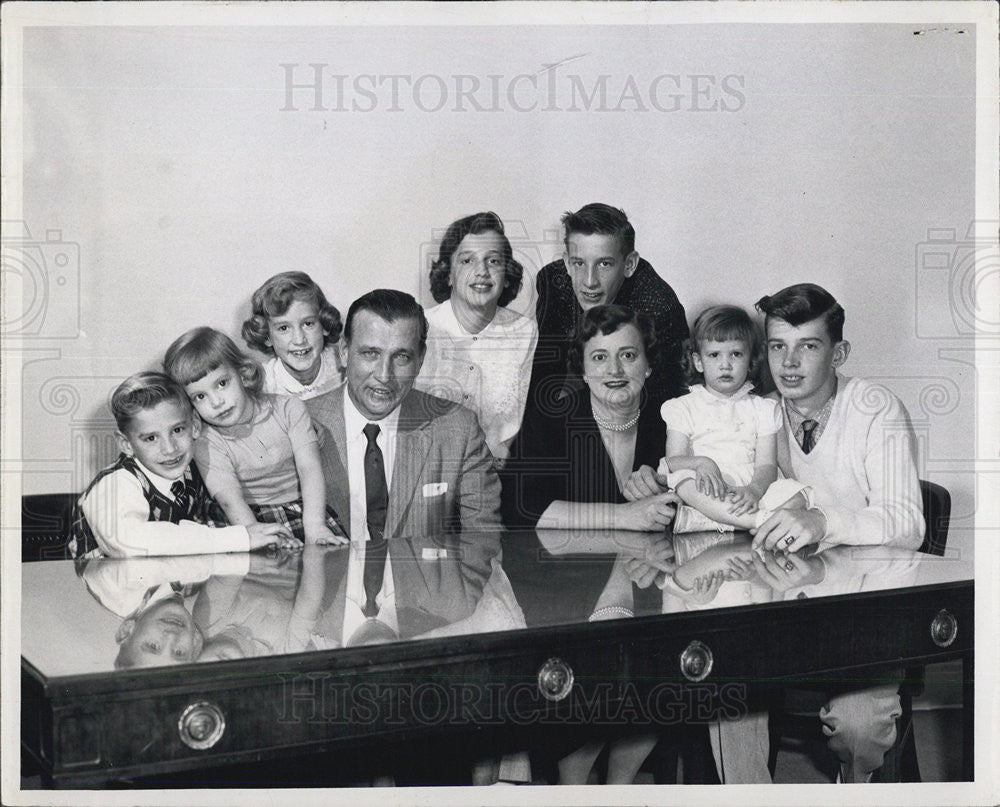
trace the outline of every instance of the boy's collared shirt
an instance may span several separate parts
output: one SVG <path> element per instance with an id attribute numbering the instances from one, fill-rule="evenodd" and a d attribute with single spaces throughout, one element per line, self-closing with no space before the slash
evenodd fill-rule
<path id="1" fill-rule="evenodd" d="M 80 505 L 103 554 L 112 557 L 203 554 L 207 552 L 249 552 L 249 536 L 245 527 L 235 526 L 216 528 L 186 520 L 176 524 L 166 521 L 150 521 L 150 506 L 139 479 L 127 470 L 121 469 L 98 480 Z M 152 472 L 136 460 L 137 466 L 159 492 L 169 499 L 177 500 L 170 489 L 173 482 Z"/>
<path id="2" fill-rule="evenodd" d="M 835 376 L 835 384 L 833 393 L 816 413 L 805 415 L 801 413 L 786 399 L 782 397 L 782 401 L 791 430 L 798 444 L 802 447 L 804 436 L 803 423 L 807 420 L 813 420 L 817 424 L 812 431 L 813 437 L 813 445 L 817 444 L 830 419 L 839 386 L 839 376 Z"/>

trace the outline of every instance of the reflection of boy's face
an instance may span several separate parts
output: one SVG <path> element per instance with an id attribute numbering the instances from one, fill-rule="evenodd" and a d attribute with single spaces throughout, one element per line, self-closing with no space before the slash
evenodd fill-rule
<path id="1" fill-rule="evenodd" d="M 203 634 L 179 598 L 172 597 L 153 604 L 135 620 L 130 620 L 122 626 L 129 634 L 121 641 L 122 649 L 120 655 L 123 667 L 145 667 L 194 662 L 201 653 L 204 642 Z"/>
<path id="2" fill-rule="evenodd" d="M 216 636 L 205 642 L 203 650 L 198 659 L 199 662 L 207 662 L 234 659 L 244 658 L 245 654 L 239 645 L 232 637 L 226 636 Z"/>
<path id="3" fill-rule="evenodd" d="M 127 453 L 131 453 L 149 470 L 170 480 L 181 479 L 192 457 L 194 440 L 198 434 L 198 426 L 192 415 L 190 407 L 173 400 L 164 400 L 152 407 L 140 411 L 133 416 L 124 433 L 118 432 L 119 445 Z"/>

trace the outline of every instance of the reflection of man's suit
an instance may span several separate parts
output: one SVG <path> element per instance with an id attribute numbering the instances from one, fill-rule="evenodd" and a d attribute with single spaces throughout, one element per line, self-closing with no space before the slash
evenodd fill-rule
<path id="1" fill-rule="evenodd" d="M 499 551 L 499 507 L 500 485 L 484 436 L 473 413 L 453 403 L 411 389 L 401 404 L 385 528 L 394 583 L 398 591 L 408 587 L 432 591 L 440 589 L 442 574 L 461 573 L 465 581 L 463 608 L 475 603 L 491 570 L 491 560 Z M 351 522 L 344 408 L 346 385 L 305 402 L 318 434 L 328 504 L 333 506 L 348 530 Z M 432 560 L 450 560 L 452 564 L 433 563 Z"/>
<path id="2" fill-rule="evenodd" d="M 470 577 L 479 573 L 471 573 L 457 557 L 425 558 L 412 554 L 413 542 L 399 540 L 393 560 L 393 616 L 388 619 L 382 610 L 378 616 L 394 628 L 400 639 L 413 638 L 433 630 L 443 630 L 473 615 L 483 593 L 482 587 L 470 584 Z M 324 639 L 324 647 L 335 647 L 349 642 L 350 636 L 344 636 L 345 612 L 351 608 L 348 635 L 365 619 L 361 613 L 364 601 L 348 603 L 348 567 L 352 560 L 352 550 L 345 548 L 327 553 L 324 558 L 326 586 L 321 615 L 313 631 Z M 521 623 L 487 625 L 477 629 L 501 629 L 523 626 L 523 617 Z M 493 570 L 502 582 L 509 586 L 503 573 Z"/>

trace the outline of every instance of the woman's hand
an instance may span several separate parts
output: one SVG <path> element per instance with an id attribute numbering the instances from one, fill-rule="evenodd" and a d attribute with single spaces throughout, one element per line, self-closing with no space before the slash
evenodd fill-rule
<path id="1" fill-rule="evenodd" d="M 703 456 L 695 462 L 696 488 L 702 494 L 721 500 L 727 495 L 728 487 L 717 464 L 709 458 Z"/>
<path id="2" fill-rule="evenodd" d="M 614 528 L 641 531 L 658 531 L 663 529 L 672 522 L 675 515 L 675 505 L 678 500 L 674 492 L 664 492 L 622 504 L 616 505 L 614 516 Z"/>
<path id="3" fill-rule="evenodd" d="M 650 466 L 642 465 L 630 475 L 622 490 L 624 497 L 631 502 L 667 491 L 667 478 L 659 474 Z"/>
<path id="4" fill-rule="evenodd" d="M 731 515 L 740 515 L 756 513 L 759 508 L 759 496 L 749 487 L 744 486 L 731 488 L 726 496 L 726 500 L 731 503 L 728 510 Z"/>

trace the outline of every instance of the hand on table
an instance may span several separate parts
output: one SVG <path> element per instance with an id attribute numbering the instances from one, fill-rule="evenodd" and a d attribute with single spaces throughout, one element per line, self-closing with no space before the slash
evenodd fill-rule
<path id="1" fill-rule="evenodd" d="M 716 596 L 723 582 L 725 581 L 726 573 L 721 570 L 696 578 L 690 590 L 685 592 L 686 599 L 697 604 L 706 604 L 712 601 Z"/>
<path id="2" fill-rule="evenodd" d="M 804 585 L 822 581 L 824 564 L 817 556 L 806 557 L 800 554 L 771 553 L 766 551 L 762 557 L 755 553 L 752 558 L 753 565 L 762 581 L 775 590 L 781 592 Z"/>
<path id="3" fill-rule="evenodd" d="M 619 529 L 642 531 L 658 531 L 663 529 L 672 522 L 675 515 L 675 505 L 678 500 L 674 492 L 664 492 L 639 499 L 616 506 L 614 528 Z"/>
<path id="4" fill-rule="evenodd" d="M 324 524 L 305 529 L 306 545 L 346 545 L 349 541 L 346 536 L 335 533 Z"/>
<path id="5" fill-rule="evenodd" d="M 750 531 L 754 536 L 752 548 L 756 550 L 796 552 L 821 541 L 826 532 L 826 518 L 818 509 L 784 509 L 777 511 L 759 527 Z"/>
<path id="6" fill-rule="evenodd" d="M 251 551 L 268 547 L 275 547 L 285 549 L 296 549 L 301 548 L 302 542 L 293 536 L 292 532 L 282 524 L 256 522 L 247 526 Z"/>

